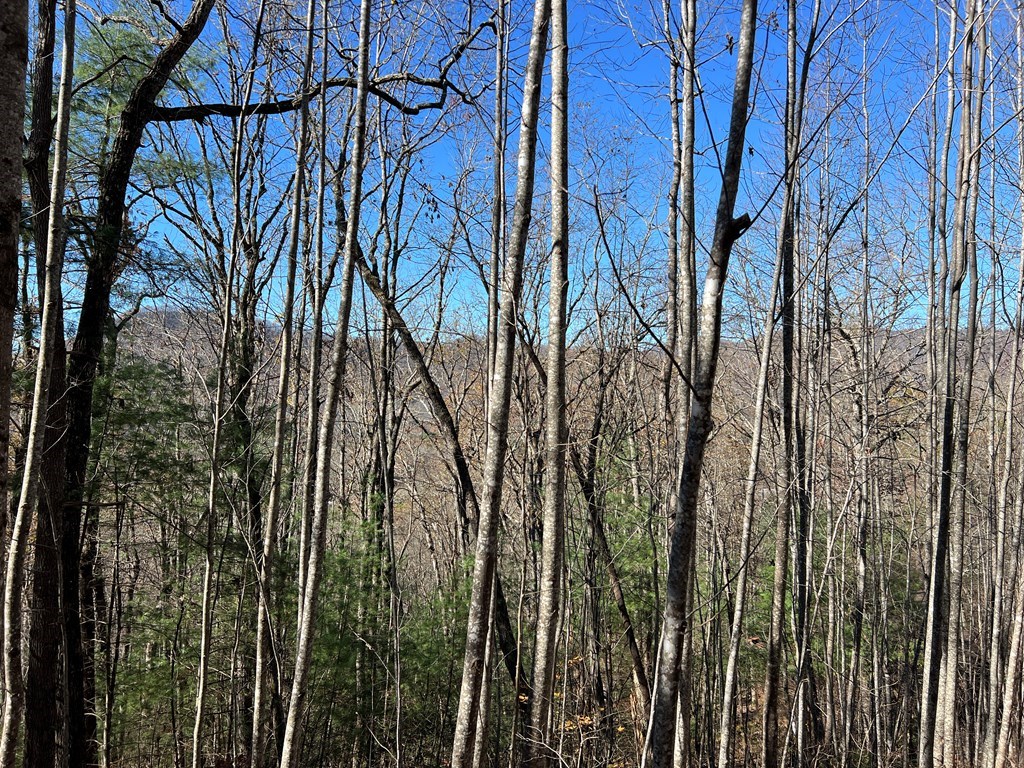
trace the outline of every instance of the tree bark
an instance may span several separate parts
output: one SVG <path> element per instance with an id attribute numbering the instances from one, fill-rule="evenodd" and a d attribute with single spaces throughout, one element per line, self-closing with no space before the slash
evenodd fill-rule
<path id="1" fill-rule="evenodd" d="M 956 765 L 958 722 L 958 682 L 960 671 L 961 620 L 964 595 L 964 540 L 968 507 L 967 493 L 972 396 L 978 321 L 979 283 L 977 251 L 977 211 L 980 192 L 983 104 L 986 89 L 987 25 L 978 1 L 969 0 L 967 19 L 968 36 L 965 41 L 964 84 L 962 111 L 966 132 L 962 135 L 960 154 L 965 165 L 963 181 L 958 193 L 963 195 L 959 224 L 954 227 L 957 280 L 962 281 L 966 272 L 968 283 L 968 302 L 963 374 L 956 406 L 958 422 L 955 455 L 956 472 L 955 485 L 956 496 L 951 514 L 946 631 L 946 646 L 943 659 L 944 672 L 937 716 L 943 730 L 936 737 L 934 760 L 947 768 Z"/>
<path id="2" fill-rule="evenodd" d="M 529 235 L 534 183 L 539 103 L 550 13 L 550 0 L 536 0 L 525 81 L 521 119 L 517 185 L 507 260 L 503 274 L 494 370 L 488 400 L 487 429 L 487 451 L 484 470 L 484 499 L 479 520 L 462 681 L 452 752 L 451 768 L 467 768 L 472 759 L 477 716 L 481 698 L 489 693 L 482 686 L 489 623 L 488 617 L 497 564 L 497 532 L 500 515 L 511 397 L 517 309 L 521 297 L 523 264 Z"/>
<path id="3" fill-rule="evenodd" d="M 718 739 L 717 768 L 729 768 L 732 764 L 732 737 L 735 726 L 735 698 L 738 685 L 738 666 L 744 619 L 752 532 L 756 500 L 756 490 L 763 439 L 764 415 L 767 393 L 769 367 L 776 320 L 776 310 L 781 272 L 781 260 L 777 257 L 771 289 L 766 306 L 766 317 L 763 331 L 756 389 L 749 462 L 747 472 L 738 567 L 728 653 L 723 688 Z"/>
<path id="4" fill-rule="evenodd" d="M 754 51 L 757 0 L 745 0 L 741 14 L 738 57 L 721 191 L 715 218 L 715 226 L 701 309 L 696 361 L 692 383 L 690 413 L 682 465 L 679 472 L 675 516 L 667 579 L 666 603 L 649 741 L 653 768 L 668 768 L 673 760 L 683 638 L 689 619 L 686 612 L 688 575 L 692 566 L 701 470 L 707 441 L 713 425 L 711 408 L 720 341 L 724 287 L 732 247 L 750 223 L 749 217 L 733 218 L 743 156 Z"/>
<path id="5" fill-rule="evenodd" d="M 28 527 L 40 494 L 41 472 L 48 411 L 53 395 L 49 390 L 54 357 L 61 348 L 62 330 L 58 323 L 62 310 L 61 286 L 65 244 L 63 208 L 68 165 L 68 144 L 75 52 L 76 6 L 74 0 L 68 0 L 65 9 L 61 69 L 47 231 L 42 301 L 43 313 L 22 484 L 6 567 L 3 650 L 4 676 L 8 686 L 0 722 L 0 766 L 13 766 L 25 694 L 21 673 L 21 594 Z M 59 526 L 52 516 L 42 524 L 51 523 L 49 541 L 37 541 L 37 547 L 45 547 L 52 542 L 55 563 Z M 54 662 L 52 683 L 55 687 L 61 675 Z M 51 585 L 58 581 L 56 573 L 46 574 Z M 45 628 L 53 633 L 53 625 Z M 52 698 L 56 702 L 56 689 Z"/>
<path id="6" fill-rule="evenodd" d="M 68 745 L 72 768 L 80 768 L 93 749 L 85 741 L 84 669 L 79 599 L 80 583 L 80 537 L 91 444 L 93 395 L 110 307 L 111 292 L 121 268 L 119 257 L 126 212 L 125 202 L 133 165 L 158 97 L 178 64 L 202 32 L 215 0 L 196 0 L 189 15 L 153 60 L 132 90 L 119 120 L 117 134 L 99 182 L 97 208 L 77 330 L 68 362 L 68 391 L 66 395 L 68 411 L 67 449 L 64 488 L 64 522 L 62 536 L 63 629 L 67 644 L 70 740 Z"/>
<path id="7" fill-rule="evenodd" d="M 22 216 L 22 140 L 25 106 L 25 81 L 27 68 L 29 11 L 28 0 L 0 0 L 0 103 L 5 106 L 0 118 L 0 562 L 6 562 L 6 555 L 10 485 L 8 458 L 10 438 L 12 356 L 15 316 L 18 296 L 19 234 Z"/>
<path id="8" fill-rule="evenodd" d="M 1021 607 L 1024 603 L 1024 590 L 1017 588 L 1021 568 L 1015 568 L 1017 579 L 1011 582 L 1014 591 L 1005 588 L 1006 575 L 1009 499 L 1010 484 L 1013 476 L 1014 416 L 1017 386 L 1017 372 L 1021 354 L 1024 313 L 1024 186 L 1020 186 L 1019 200 L 1021 205 L 1021 238 L 1018 248 L 1018 279 L 1016 289 L 1016 308 L 1013 325 L 1013 347 L 1004 415 L 1003 463 L 996 509 L 996 548 L 993 569 L 993 599 L 992 632 L 989 654 L 989 706 L 982 755 L 986 768 L 1002 768 L 1005 764 L 1014 691 L 1018 677 L 1021 625 Z M 1017 49 L 1016 97 L 1018 104 L 1024 103 L 1024 14 L 1018 13 L 1014 24 Z M 1001 658 L 1005 629 L 1002 625 L 1004 613 L 1003 599 L 1009 596 L 1008 607 L 1018 606 L 1010 627 L 1010 651 L 1004 668 Z M 1018 183 L 1024 180 L 1024 115 L 1018 115 L 1016 135 L 1018 140 Z M 1016 506 L 1021 504 L 1019 488 Z"/>
<path id="9" fill-rule="evenodd" d="M 968 268 L 967 227 L 970 207 L 971 171 L 974 164 L 972 147 L 973 115 L 970 96 L 966 96 L 961 110 L 959 148 L 955 178 L 955 204 L 952 231 L 952 262 L 949 269 L 946 320 L 943 330 L 945 335 L 945 380 L 942 398 L 940 481 L 930 574 L 919 736 L 919 768 L 930 768 L 937 760 L 941 766 L 944 760 L 945 718 L 951 716 L 955 702 L 946 698 L 943 670 L 948 671 L 951 600 L 960 599 L 952 595 L 953 588 L 959 593 L 959 574 L 954 574 L 952 582 L 947 587 L 947 573 L 952 573 L 951 556 L 958 557 L 962 521 L 953 518 L 964 513 L 954 495 L 954 487 L 961 470 L 956 460 L 967 462 L 967 456 L 959 456 L 954 441 L 958 399 L 958 346 L 962 291 Z M 963 44 L 962 88 L 964 94 L 969 94 L 974 78 L 973 70 L 975 51 L 975 2 L 970 0 Z M 970 382 L 965 379 L 963 392 L 968 399 L 962 402 L 969 407 Z M 950 35 L 955 35 L 957 21 L 952 17 Z M 961 419 L 968 420 L 969 414 L 961 411 Z M 944 225 L 938 234 L 944 239 Z"/>
<path id="10" fill-rule="evenodd" d="M 284 455 L 287 449 L 289 382 L 291 376 L 295 293 L 304 194 L 309 115 L 308 102 L 304 102 L 299 112 L 295 167 L 289 227 L 284 301 L 282 307 L 282 323 L 279 370 L 275 407 L 274 434 L 270 473 L 270 493 L 263 525 L 262 551 L 257 567 L 257 613 L 255 674 L 251 760 L 251 768 L 263 768 L 265 756 L 265 729 L 263 725 L 263 712 L 269 673 L 269 658 L 271 654 L 271 590 L 270 577 L 273 571 L 283 491 Z M 315 38 L 316 0 L 308 0 L 306 14 L 306 41 L 302 72 L 302 90 L 307 90 L 311 78 Z M 252 79 L 250 75 L 246 89 L 251 91 Z M 260 23 L 263 18 L 261 3 Z M 322 175 L 319 183 L 325 184 Z"/>
<path id="11" fill-rule="evenodd" d="M 550 714 L 556 661 L 556 642 L 560 627 L 560 606 L 564 551 L 566 472 L 566 311 L 568 284 L 569 217 L 568 209 L 568 58 L 566 0 L 551 0 L 551 61 L 552 105 L 550 162 L 552 220 L 551 228 L 549 322 L 547 345 L 545 419 L 544 496 L 540 588 L 532 682 L 531 727 L 527 734 L 530 746 L 528 766 L 547 768 L 556 752 L 551 740 Z"/>
<path id="12" fill-rule="evenodd" d="M 330 485 L 335 422 L 339 403 L 344 386 L 349 340 L 349 318 L 352 300 L 352 288 L 358 243 L 367 124 L 366 114 L 368 97 L 371 5 L 369 0 L 362 0 L 360 5 L 356 103 L 350 159 L 350 173 L 349 206 L 344 234 L 341 298 L 332 358 L 329 388 L 318 437 L 314 504 L 309 536 L 309 556 L 302 598 L 296 644 L 294 673 L 281 752 L 280 768 L 293 768 L 300 762 L 302 720 L 313 641 L 315 635 L 318 595 L 326 537 L 327 516 L 331 493 Z"/>

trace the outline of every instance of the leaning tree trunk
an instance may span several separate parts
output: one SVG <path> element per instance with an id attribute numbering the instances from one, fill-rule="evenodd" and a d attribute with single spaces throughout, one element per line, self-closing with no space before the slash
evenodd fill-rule
<path id="1" fill-rule="evenodd" d="M 63 343 L 56 342 L 46 352 L 50 357 L 47 389 L 50 399 L 43 429 L 43 450 L 38 469 L 40 486 L 33 532 L 32 580 L 29 601 L 30 626 L 29 633 L 28 687 L 25 693 L 25 725 L 24 756 L 25 766 L 51 766 L 63 759 L 57 752 L 58 744 L 65 744 L 59 728 L 74 726 L 61 710 L 62 702 L 52 696 L 52 692 L 61 689 L 65 678 L 61 668 L 63 639 L 61 631 L 60 554 L 62 524 L 61 507 L 64 450 L 63 435 L 66 428 L 66 407 L 60 395 L 65 389 L 65 351 Z M 58 284 L 54 298 L 55 327 L 63 328 L 62 293 Z M 40 296 L 45 294 L 45 275 L 40 275 Z"/>
<path id="2" fill-rule="evenodd" d="M 467 511 L 460 510 L 458 536 L 460 541 L 475 532 L 480 510 L 478 498 L 470 469 L 455 420 L 417 339 L 396 306 L 393 298 L 357 246 L 355 257 L 355 265 L 364 283 L 380 304 L 392 327 L 399 336 L 416 372 L 435 421 L 442 434 L 453 463 L 460 494 Z M 521 710 L 525 710 L 523 698 L 529 699 L 530 687 L 520 667 L 517 643 L 512 627 L 501 579 L 495 576 L 493 616 L 496 625 L 494 634 L 508 673 L 516 690 Z"/>
<path id="3" fill-rule="evenodd" d="M 80 537 L 90 452 L 93 397 L 110 305 L 111 293 L 120 268 L 121 239 L 126 215 L 126 197 L 133 165 L 156 101 L 174 70 L 201 33 L 214 5 L 214 0 L 196 0 L 188 16 L 150 64 L 132 90 L 120 116 L 117 133 L 98 185 L 98 199 L 77 330 L 68 362 L 68 427 L 63 510 L 62 555 L 64 606 L 63 614 L 69 679 L 67 683 L 71 741 L 68 745 L 71 768 L 79 768 L 94 749 L 85 743 L 84 710 L 84 670 L 79 603 Z"/>
<path id="4" fill-rule="evenodd" d="M 711 408 L 720 341 L 724 288 L 732 246 L 750 224 L 748 215 L 733 219 L 744 149 L 755 38 L 757 0 L 745 0 L 740 21 L 739 48 L 721 193 L 716 213 L 715 226 L 699 319 L 696 363 L 690 389 L 690 415 L 682 466 L 679 473 L 675 520 L 668 569 L 666 603 L 656 689 L 649 740 L 653 768 L 667 768 L 672 765 L 675 742 L 676 718 L 684 635 L 688 620 L 686 609 L 688 576 L 692 563 L 701 472 L 706 444 L 712 428 Z"/>
<path id="5" fill-rule="evenodd" d="M 66 409 L 61 398 L 55 400 L 52 393 L 63 392 L 65 385 L 65 350 L 56 346 L 48 351 L 51 366 L 47 385 L 52 403 L 47 410 L 42 460 L 39 469 L 43 490 L 40 494 L 32 534 L 35 542 L 29 608 L 32 618 L 29 634 L 28 674 L 33 683 L 25 692 L 25 736 L 24 759 L 28 765 L 49 765 L 55 762 L 56 739 L 53 732 L 58 721 L 57 702 L 52 694 L 61 683 L 58 667 L 62 639 L 59 632 L 59 545 L 55 535 L 59 535 L 61 494 L 64 468 L 63 457 L 63 433 L 66 427 Z M 32 206 L 32 235 L 35 248 L 36 274 L 39 297 L 46 294 L 46 270 L 51 192 L 50 153 L 54 135 L 51 106 L 53 99 L 53 57 L 56 22 L 56 3 L 44 0 L 37 5 L 37 39 L 32 71 L 32 94 L 31 127 L 26 149 L 25 169 Z M 55 325 L 62 328 L 62 296 L 54 295 Z M 31 278 L 25 274 L 26 286 Z"/>

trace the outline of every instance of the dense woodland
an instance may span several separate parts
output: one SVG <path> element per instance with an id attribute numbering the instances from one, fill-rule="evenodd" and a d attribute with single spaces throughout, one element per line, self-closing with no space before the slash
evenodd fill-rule
<path id="1" fill-rule="evenodd" d="M 307 0 L 0 0 L 0 693 L 0 768 L 295 768 L 299 766 L 529 766 L 1010 768 L 1024 763 L 1024 394 L 1024 5 L 1000 0 L 645 0 L 637 5 L 606 0 Z"/>

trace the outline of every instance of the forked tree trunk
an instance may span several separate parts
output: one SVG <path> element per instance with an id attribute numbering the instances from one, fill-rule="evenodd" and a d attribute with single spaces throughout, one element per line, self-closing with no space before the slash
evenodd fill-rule
<path id="1" fill-rule="evenodd" d="M 983 104 L 986 89 L 987 39 L 987 23 L 977 0 L 970 0 L 967 17 L 968 35 L 965 46 L 964 95 L 961 107 L 966 129 L 959 151 L 965 162 L 964 189 L 957 191 L 963 194 L 961 219 L 953 234 L 960 253 L 957 259 L 958 276 L 961 281 L 965 272 L 968 280 L 968 302 L 963 374 L 957 401 L 957 435 L 955 453 L 956 477 L 950 533 L 946 646 L 943 662 L 944 671 L 937 720 L 943 729 L 936 737 L 935 761 L 946 768 L 956 766 L 957 707 L 964 577 L 964 542 L 968 504 L 967 491 L 972 398 L 978 318 L 979 284 L 976 235 L 981 163 Z"/>
<path id="2" fill-rule="evenodd" d="M 930 575 L 924 653 L 924 664 L 918 746 L 918 768 L 931 768 L 937 755 L 941 763 L 943 750 L 942 733 L 936 732 L 945 715 L 942 672 L 948 659 L 943 657 L 949 622 L 950 593 L 947 587 L 947 576 L 954 532 L 952 526 L 954 496 L 955 451 L 954 440 L 958 380 L 957 371 L 959 330 L 962 290 L 967 273 L 967 247 L 964 239 L 969 205 L 969 175 L 971 163 L 972 110 L 966 106 L 961 111 L 959 149 L 955 176 L 952 262 L 948 271 L 948 298 L 943 326 L 939 329 L 945 334 L 941 426 L 940 473 Z M 969 1 L 969 14 L 963 45 L 963 86 L 966 92 L 973 80 L 974 42 L 974 0 Z M 940 218 L 939 249 L 945 252 L 945 226 Z M 951 17 L 950 36 L 956 36 L 955 14 Z"/>
<path id="3" fill-rule="evenodd" d="M 716 213 L 714 233 L 705 281 L 690 402 L 690 415 L 682 464 L 679 474 L 675 521 L 668 567 L 666 604 L 649 742 L 653 768 L 666 768 L 672 764 L 675 745 L 676 718 L 684 635 L 687 624 L 687 587 L 692 564 L 701 473 L 706 445 L 713 424 L 711 408 L 720 341 L 724 287 L 732 247 L 750 223 L 749 217 L 733 218 L 744 150 L 757 13 L 757 0 L 745 0 L 741 14 L 738 55 L 721 192 Z"/>

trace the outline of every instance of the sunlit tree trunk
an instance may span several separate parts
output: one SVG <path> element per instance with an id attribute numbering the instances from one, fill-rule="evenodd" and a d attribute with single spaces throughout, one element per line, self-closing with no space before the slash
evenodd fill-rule
<path id="1" fill-rule="evenodd" d="M 769 367 L 776 322 L 776 310 L 781 272 L 781 261 L 777 258 L 770 292 L 767 300 L 756 387 L 749 462 L 747 471 L 737 575 L 735 589 L 735 602 L 731 622 L 727 662 L 723 684 L 722 701 L 718 734 L 717 768 L 729 768 L 732 764 L 732 738 L 735 727 L 735 698 L 738 685 L 738 673 L 739 655 L 746 604 L 752 529 L 754 521 L 757 482 L 763 441 L 764 415 L 767 396 Z"/>
<path id="2" fill-rule="evenodd" d="M 979 284 L 977 252 L 977 212 L 981 185 L 980 180 L 983 114 L 987 71 L 987 24 L 978 0 L 969 0 L 963 70 L 962 131 L 959 151 L 963 173 L 958 194 L 957 218 L 954 222 L 954 284 L 968 280 L 967 317 L 963 372 L 956 404 L 957 432 L 954 460 L 956 475 L 951 510 L 946 635 L 943 663 L 944 675 L 941 686 L 936 719 L 942 727 L 941 735 L 937 733 L 934 760 L 941 766 L 952 768 L 956 763 L 959 677 L 962 609 L 963 605 L 966 518 L 968 514 L 968 455 L 978 318 Z M 951 349 L 950 359 L 959 352 Z M 951 318 L 956 315 L 951 306 Z"/>
<path id="3" fill-rule="evenodd" d="M 712 428 L 711 408 L 720 341 L 724 286 L 733 245 L 749 225 L 749 217 L 733 218 L 744 150 L 750 85 L 753 61 L 757 6 L 756 0 L 745 0 L 741 15 L 737 64 L 721 192 L 716 213 L 713 238 L 700 313 L 696 360 L 690 393 L 690 414 L 683 459 L 679 472 L 675 523 L 669 560 L 665 612 L 649 741 L 653 768 L 667 768 L 673 760 L 684 634 L 688 620 L 686 612 L 688 577 L 692 567 L 701 471 L 706 444 Z"/>
<path id="4" fill-rule="evenodd" d="M 783 489 L 785 496 L 780 505 L 776 527 L 775 562 L 766 672 L 762 751 L 762 764 L 774 765 L 778 759 L 780 725 L 779 716 L 779 699 L 782 686 L 781 663 L 784 622 L 784 597 L 787 586 L 791 521 L 795 509 L 797 516 L 794 564 L 797 664 L 797 698 L 798 746 L 795 750 L 796 760 L 800 761 L 803 742 L 802 725 L 806 708 L 807 683 L 805 679 L 807 656 L 805 652 L 808 640 L 807 536 L 809 509 L 805 479 L 804 425 L 801 420 L 797 384 L 800 366 L 797 333 L 797 276 L 796 242 L 799 213 L 799 158 L 802 133 L 804 96 L 811 57 L 815 42 L 820 5 L 816 2 L 802 66 L 798 64 L 796 3 L 791 0 L 787 5 L 787 92 L 785 116 L 785 161 L 779 242 L 782 288 L 782 417 L 784 438 Z"/>
<path id="5" fill-rule="evenodd" d="M 65 350 L 63 344 L 54 344 L 47 352 L 51 357 L 47 389 L 51 403 L 47 408 L 42 457 L 38 466 L 41 488 L 33 526 L 34 550 L 29 608 L 30 612 L 28 673 L 33 682 L 25 692 L 25 759 L 28 764 L 52 764 L 56 757 L 55 729 L 59 718 L 55 693 L 61 681 L 59 663 L 62 638 L 57 630 L 59 623 L 59 556 L 60 510 L 64 468 L 62 435 L 66 427 L 66 409 L 56 393 L 64 389 Z M 31 218 L 36 267 L 34 276 L 40 298 L 46 295 L 46 270 L 51 194 L 50 153 L 55 131 L 51 110 L 53 98 L 53 56 L 57 15 L 55 3 L 41 2 L 36 8 L 36 54 L 33 61 L 31 125 L 25 163 L 33 214 Z M 54 297 L 55 326 L 62 329 L 62 295 Z M 26 261 L 25 285 L 31 281 Z"/>
<path id="6" fill-rule="evenodd" d="M 512 384 L 517 306 L 521 296 L 523 264 L 528 240 L 533 197 L 539 104 L 550 12 L 550 0 L 536 0 L 525 81 L 520 132 L 517 186 L 507 254 L 503 272 L 494 369 L 488 399 L 487 422 L 487 452 L 483 474 L 484 490 L 478 530 L 462 680 L 452 751 L 452 768 L 465 768 L 471 762 L 480 699 L 490 693 L 482 689 L 490 604 L 497 565 L 497 538 L 505 463 Z"/>
<path id="7" fill-rule="evenodd" d="M 530 764 L 539 768 L 549 765 L 552 753 L 550 717 L 559 626 L 564 550 L 566 463 L 565 369 L 566 313 L 568 278 L 568 59 L 566 0 L 551 0 L 551 47 L 552 117 L 550 161 L 552 220 L 551 231 L 549 323 L 547 350 L 545 420 L 543 536 L 538 617 L 533 673 L 532 729 L 528 734 L 531 747 Z"/>
<path id="8" fill-rule="evenodd" d="M 1006 396 L 1003 456 L 1003 469 L 997 505 L 997 537 L 994 570 L 993 634 L 990 647 L 989 709 L 983 753 L 986 768 L 1004 768 L 1008 757 L 1012 718 L 1020 672 L 1024 603 L 1024 569 L 1018 564 L 1012 571 L 1011 590 L 1004 590 L 1006 560 L 1015 553 L 1007 551 L 1008 498 L 1012 472 L 1014 411 L 1018 364 L 1021 352 L 1024 308 L 1024 142 L 1024 114 L 1019 113 L 1016 122 L 1016 135 L 1018 142 L 1018 160 L 1017 177 L 1020 184 L 1020 235 L 1018 262 L 1017 300 L 1013 331 L 1014 335 L 1010 379 Z M 1024 103 L 1024 13 L 1018 12 L 1015 19 L 1016 59 L 1015 105 L 1019 109 Z M 1013 510 L 1019 522 L 1024 511 L 1024 482 L 1016 482 L 1016 499 Z M 1009 628 L 1001 627 L 1004 598 L 1008 608 L 1014 608 Z M 999 639 L 1009 636 L 1009 645 L 1004 668 L 1001 662 L 1002 644 Z M 1017 475 L 1021 478 L 1024 469 L 1023 465 Z"/>
<path id="9" fill-rule="evenodd" d="M 952 257 L 948 272 L 948 300 L 944 328 L 945 346 L 943 403 L 941 425 L 940 482 L 931 567 L 925 647 L 924 680 L 922 690 L 919 747 L 919 768 L 930 768 L 935 762 L 944 765 L 947 721 L 955 710 L 954 700 L 947 699 L 944 681 L 950 673 L 956 675 L 956 652 L 949 656 L 950 643 L 960 642 L 956 629 L 958 618 L 951 616 L 954 602 L 959 600 L 960 574 L 953 572 L 954 561 L 961 557 L 962 518 L 965 511 L 954 493 L 961 471 L 960 462 L 966 462 L 966 434 L 956 429 L 957 405 L 963 430 L 969 425 L 970 377 L 973 370 L 973 348 L 969 351 L 966 376 L 958 376 L 959 332 L 963 286 L 972 259 L 967 239 L 971 207 L 974 122 L 973 99 L 969 92 L 973 89 L 977 11 L 974 0 L 970 0 L 963 41 L 962 94 L 959 141 L 954 190 L 955 203 L 952 230 Z M 973 339 L 974 321 L 968 316 L 968 336 Z M 976 315 L 976 285 L 969 312 Z M 944 248 L 944 226 L 939 232 L 940 246 Z M 950 34 L 955 35 L 956 23 L 952 20 Z M 959 396 L 957 385 L 962 384 Z"/>
<path id="10" fill-rule="evenodd" d="M 859 439 L 857 462 L 858 472 L 856 539 L 855 543 L 856 569 L 854 603 L 852 611 L 852 644 L 844 697 L 844 738 L 840 745 L 842 765 L 848 765 L 855 748 L 855 742 L 862 658 L 863 633 L 867 583 L 867 539 L 871 500 L 870 450 L 871 336 L 874 332 L 870 312 L 870 194 L 866 187 L 863 197 L 863 214 L 861 218 L 861 262 L 860 335 L 855 362 L 859 373 L 858 413 Z M 864 70 L 862 76 L 864 93 L 862 115 L 864 127 L 864 143 L 865 185 L 870 175 L 871 151 L 870 112 L 868 108 L 867 41 L 865 37 L 862 48 Z"/>
<path id="11" fill-rule="evenodd" d="M 295 167 L 287 244 L 285 291 L 281 317 L 280 359 L 275 407 L 274 434 L 270 471 L 270 492 L 263 524 L 262 550 L 257 567 L 257 607 L 255 681 L 253 696 L 253 721 L 251 759 L 251 768 L 263 768 L 265 757 L 265 730 L 263 722 L 264 701 L 268 684 L 271 643 L 271 591 L 270 576 L 273 572 L 278 530 L 278 522 L 282 507 L 284 460 L 288 445 L 289 386 L 292 366 L 296 280 L 305 191 L 305 179 L 309 115 L 308 100 L 304 100 L 299 112 Z M 308 0 L 306 12 L 306 37 L 302 71 L 302 93 L 308 91 L 312 75 L 316 16 L 316 0 Z M 319 207 L 322 208 L 322 187 L 325 181 L 320 175 L 321 193 Z M 253 80 L 249 77 L 246 90 L 251 90 Z M 261 3 L 258 21 L 262 22 L 263 16 Z M 257 34 L 254 43 L 254 51 L 260 40 Z"/>
<path id="12" fill-rule="evenodd" d="M 352 288 L 359 233 L 363 172 L 367 131 L 367 100 L 369 88 L 369 68 L 371 5 L 369 0 L 363 0 L 360 4 L 356 101 L 351 145 L 349 200 L 344 232 L 341 297 L 333 349 L 327 398 L 319 427 L 314 502 L 310 524 L 308 561 L 301 599 L 292 685 L 281 752 L 280 768 L 294 768 L 301 760 L 301 736 L 308 677 L 316 628 L 317 605 L 327 531 L 327 517 L 330 503 L 334 432 L 338 408 L 345 382 L 349 340 L 349 319 L 352 301 Z"/>

